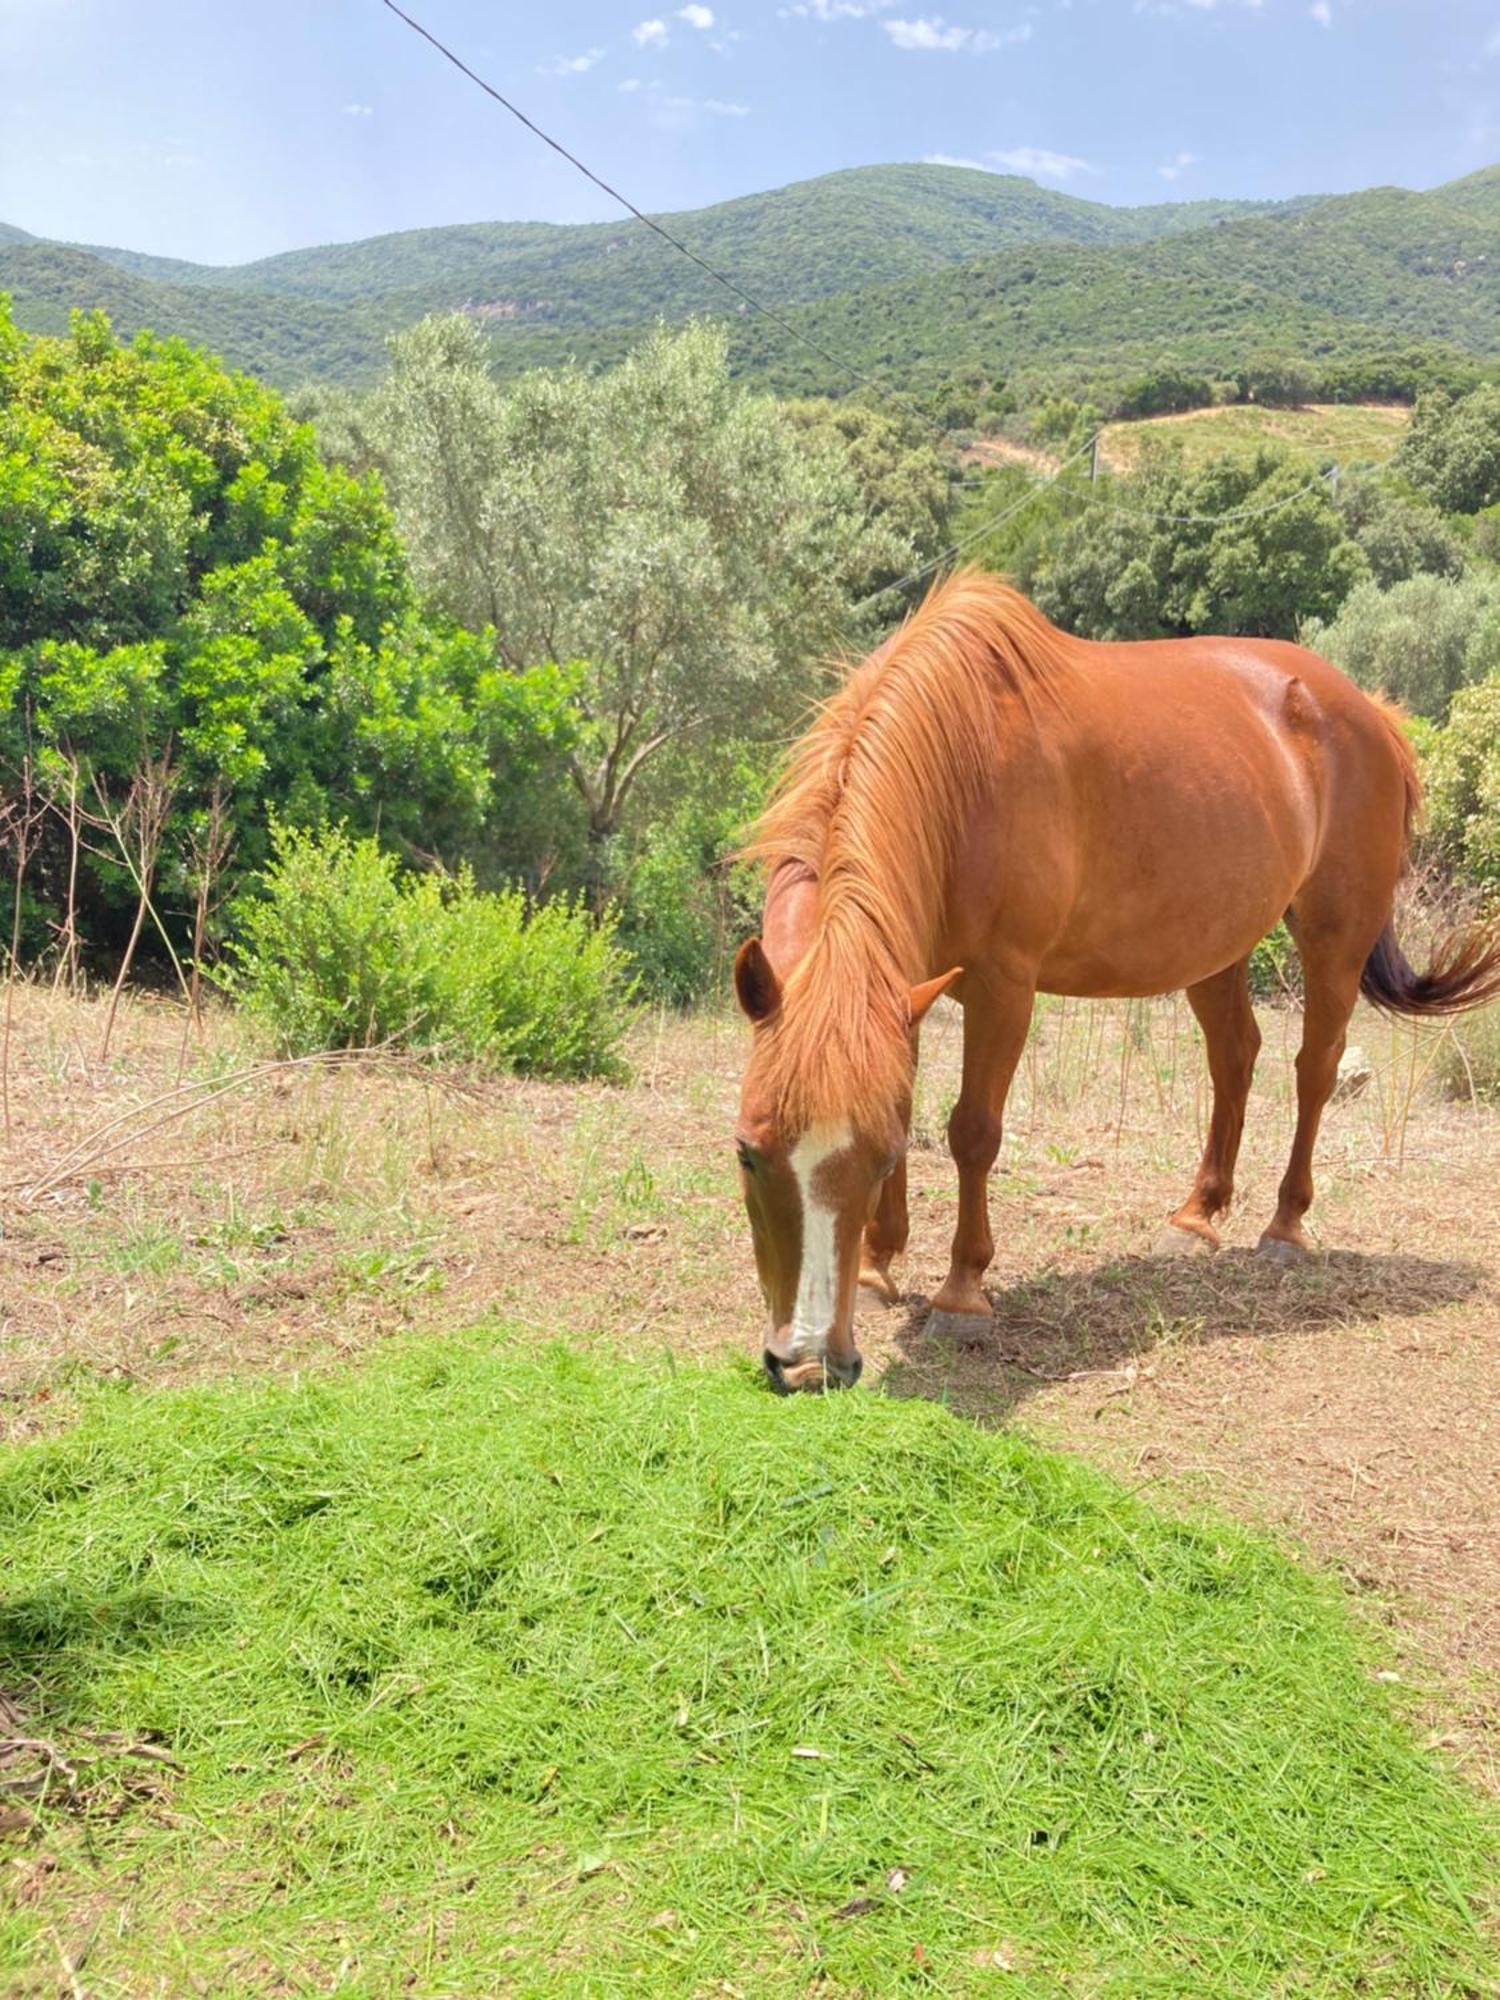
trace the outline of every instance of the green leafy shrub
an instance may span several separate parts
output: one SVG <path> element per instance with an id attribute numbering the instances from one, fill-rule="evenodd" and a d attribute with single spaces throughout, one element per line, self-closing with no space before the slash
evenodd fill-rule
<path id="1" fill-rule="evenodd" d="M 165 923 L 183 937 L 194 905 L 195 829 L 208 815 L 223 822 L 222 887 L 235 891 L 266 859 L 264 801 L 306 824 L 336 818 L 427 853 L 470 857 L 488 879 L 510 879 L 544 854 L 565 859 L 570 819 L 549 804 L 567 792 L 564 764 L 576 725 L 568 674 L 545 663 L 519 673 L 498 662 L 494 634 L 464 631 L 419 604 L 380 482 L 322 463 L 311 428 L 294 422 L 276 394 L 175 341 L 116 342 L 102 315 L 77 315 L 67 338 L 29 338 L 16 330 L 0 297 L 0 765 L 16 771 L 30 757 L 42 795 L 60 806 L 39 823 L 30 883 L 54 927 L 75 904 L 78 929 L 92 953 L 124 942 L 138 890 L 107 840 L 71 844 L 62 800 L 121 807 L 147 766 L 158 765 L 170 795 L 151 887 Z"/>
<path id="2" fill-rule="evenodd" d="M 580 903 L 557 901 L 532 908 L 522 892 L 480 893 L 466 872 L 453 879 L 401 875 L 394 857 L 340 829 L 319 833 L 277 826 L 259 897 L 241 902 L 225 985 L 287 1055 L 394 1043 L 534 1075 L 569 1078 L 620 1074 L 619 1045 L 629 1019 L 632 988 L 611 915 L 595 922 Z"/>
<path id="3" fill-rule="evenodd" d="M 1294 944 L 1285 923 L 1279 923 L 1255 947 L 1250 957 L 1248 977 L 1252 996 L 1259 1000 L 1283 1000 L 1301 993 L 1301 968 Z"/>
<path id="4" fill-rule="evenodd" d="M 723 758 L 709 760 L 709 769 L 674 770 L 669 775 L 685 785 L 685 794 L 675 808 L 653 798 L 650 831 L 619 875 L 620 939 L 638 973 L 644 994 L 672 1005 L 685 1006 L 727 986 L 729 963 L 740 942 L 758 928 L 761 888 L 758 871 L 731 863 L 734 847 L 764 798 L 766 779 L 764 761 L 737 760 L 727 769 Z"/>
<path id="5" fill-rule="evenodd" d="M 1500 671 L 1478 684 L 1462 691 L 1454 698 L 1446 727 L 1433 731 L 1421 747 L 1426 791 L 1428 840 L 1442 862 L 1473 881 L 1500 888 Z"/>

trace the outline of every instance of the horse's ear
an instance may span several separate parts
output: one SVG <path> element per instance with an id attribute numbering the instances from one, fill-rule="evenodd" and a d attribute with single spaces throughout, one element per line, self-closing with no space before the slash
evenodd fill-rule
<path id="1" fill-rule="evenodd" d="M 963 967 L 955 967 L 946 973 L 911 988 L 909 1004 L 910 1016 L 910 1025 L 914 1028 L 919 1024 L 936 1000 L 943 995 L 962 974 Z"/>
<path id="2" fill-rule="evenodd" d="M 763 1022 L 780 1006 L 782 988 L 758 938 L 751 938 L 740 947 L 734 963 L 734 983 L 740 1006 L 748 1018 L 755 1023 Z"/>

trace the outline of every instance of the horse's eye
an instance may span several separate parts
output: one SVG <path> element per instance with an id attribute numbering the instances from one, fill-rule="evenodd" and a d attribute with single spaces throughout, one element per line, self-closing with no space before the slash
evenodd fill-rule
<path id="1" fill-rule="evenodd" d="M 739 1165 L 746 1173 L 753 1173 L 755 1169 L 755 1158 L 749 1146 L 743 1141 L 736 1141 L 736 1152 Z"/>

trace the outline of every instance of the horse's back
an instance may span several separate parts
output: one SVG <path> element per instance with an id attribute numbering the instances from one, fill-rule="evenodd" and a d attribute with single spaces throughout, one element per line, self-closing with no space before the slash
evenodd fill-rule
<path id="1" fill-rule="evenodd" d="M 1127 993 L 1165 990 L 1199 980 L 1245 953 L 1292 904 L 1333 843 L 1399 851 L 1404 829 L 1398 754 L 1383 710 L 1329 663 L 1305 649 L 1282 641 L 1207 637 L 1131 644 L 1075 644 L 1067 705 L 1054 858 L 1071 855 L 1067 915 L 1042 964 L 1042 985 L 1058 991 Z"/>

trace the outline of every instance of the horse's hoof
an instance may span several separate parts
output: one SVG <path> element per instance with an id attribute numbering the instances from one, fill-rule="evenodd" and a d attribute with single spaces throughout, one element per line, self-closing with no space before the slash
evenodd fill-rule
<path id="1" fill-rule="evenodd" d="M 971 1346 L 985 1343 L 993 1336 L 994 1314 L 988 1310 L 984 1313 L 952 1312 L 934 1307 L 930 1310 L 924 1330 L 927 1336 L 951 1340 L 960 1346 Z"/>
<path id="2" fill-rule="evenodd" d="M 858 1283 L 861 1287 L 869 1291 L 885 1305 L 893 1306 L 899 1303 L 900 1295 L 898 1289 L 888 1273 L 875 1267 L 866 1267 L 860 1271 Z"/>
<path id="3" fill-rule="evenodd" d="M 1151 1256 L 1161 1258 L 1180 1258 L 1212 1255 L 1219 1247 L 1218 1243 L 1201 1233 L 1169 1222 L 1163 1229 L 1152 1245 Z"/>
<path id="4" fill-rule="evenodd" d="M 1303 1246 L 1283 1238 L 1263 1235 L 1258 1244 L 1256 1255 L 1276 1268 L 1288 1269 L 1302 1262 L 1308 1254 Z"/>

